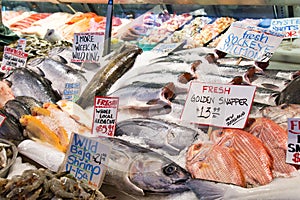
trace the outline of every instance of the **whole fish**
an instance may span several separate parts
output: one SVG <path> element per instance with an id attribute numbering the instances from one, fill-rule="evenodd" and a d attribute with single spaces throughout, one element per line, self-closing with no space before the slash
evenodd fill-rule
<path id="1" fill-rule="evenodd" d="M 261 141 L 253 135 L 245 131 L 237 129 L 217 129 L 212 132 L 211 138 L 216 144 L 225 148 L 230 152 L 238 162 L 241 167 L 243 175 L 245 176 L 246 183 L 252 186 L 264 185 L 270 183 L 273 179 L 273 175 L 271 170 L 272 166 L 272 158 L 268 151 Z"/>
<path id="2" fill-rule="evenodd" d="M 276 104 L 276 105 L 287 104 L 300 104 L 300 95 L 299 97 L 300 91 L 300 76 L 298 76 L 289 83 L 278 95 L 275 100 Z"/>
<path id="3" fill-rule="evenodd" d="M 56 102 L 61 99 L 57 92 L 55 92 L 51 86 L 51 82 L 47 79 L 41 76 L 33 71 L 26 68 L 16 68 L 6 78 L 7 80 L 11 82 L 11 86 L 14 96 L 29 96 L 34 98 L 39 101 L 44 102 Z"/>
<path id="4" fill-rule="evenodd" d="M 173 83 L 169 83 L 166 85 L 161 84 L 138 82 L 132 84 L 119 89 L 110 94 L 110 96 L 119 97 L 119 109 L 124 112 L 137 113 L 143 116 L 148 116 L 148 117 L 156 115 L 160 115 L 168 113 L 171 111 L 171 104 L 170 100 L 174 97 L 176 92 L 175 90 L 175 86 Z"/>
<path id="5" fill-rule="evenodd" d="M 32 97 L 28 96 L 19 96 L 15 97 L 15 99 L 16 100 L 20 102 L 29 109 L 31 110 L 34 107 L 40 107 L 44 104 L 43 103 L 39 101 Z"/>
<path id="6" fill-rule="evenodd" d="M 273 168 L 272 170 L 274 177 L 290 177 L 293 173 L 297 171 L 296 167 L 290 164 L 286 163 L 287 139 L 288 141 L 287 131 L 279 125 L 273 121 L 267 118 L 261 117 L 260 118 L 250 119 L 248 121 L 248 125 L 246 128 L 247 131 L 252 134 L 256 137 L 260 139 L 269 151 L 273 159 Z"/>
<path id="7" fill-rule="evenodd" d="M 28 68 L 31 69 L 37 73 L 39 73 L 46 78 L 52 82 L 52 88 L 56 90 L 62 95 L 66 86 L 66 83 L 80 83 L 81 87 L 84 87 L 87 83 L 87 81 L 85 77 L 78 71 L 65 64 L 52 59 L 50 58 L 45 57 L 41 58 L 37 58 L 33 60 L 29 63 L 27 65 Z"/>
<path id="8" fill-rule="evenodd" d="M 22 115 L 30 114 L 31 112 L 29 108 L 21 102 L 14 99 L 15 100 L 9 100 L 6 104 L 5 103 L 4 110 L 11 115 L 17 120 L 19 120 L 20 119 Z"/>
<path id="9" fill-rule="evenodd" d="M 109 158 L 109 165 L 104 180 L 104 184 L 113 185 L 121 191 L 123 191 L 129 194 L 144 195 L 148 192 L 151 193 L 177 193 L 189 190 L 185 183 L 186 181 L 190 179 L 190 174 L 185 170 L 171 160 L 151 150 L 117 138 L 101 138 L 101 140 L 112 146 L 112 149 Z"/>
<path id="10" fill-rule="evenodd" d="M 165 121 L 152 118 L 134 118 L 125 120 L 118 122 L 116 127 L 115 136 L 122 136 L 124 135 L 129 136 L 143 140 L 150 148 L 161 149 L 165 151 L 170 155 L 177 155 L 185 148 L 193 143 L 198 138 L 199 134 L 196 130 L 183 126 Z"/>
<path id="11" fill-rule="evenodd" d="M 0 109 L 0 115 L 5 117 L 5 118 L 0 127 L 0 138 L 8 140 L 16 144 L 20 143 L 21 141 L 25 139 L 23 135 L 22 130 L 20 126 L 16 120 L 9 114 L 2 109 Z"/>
<path id="12" fill-rule="evenodd" d="M 99 70 L 88 84 L 85 89 L 76 103 L 80 105 L 83 109 L 93 105 L 95 95 L 98 96 L 105 96 L 108 91 L 109 91 L 110 87 L 134 65 L 136 57 L 142 53 L 142 49 L 136 46 L 130 46 L 118 55 L 113 59 L 106 65 Z"/>

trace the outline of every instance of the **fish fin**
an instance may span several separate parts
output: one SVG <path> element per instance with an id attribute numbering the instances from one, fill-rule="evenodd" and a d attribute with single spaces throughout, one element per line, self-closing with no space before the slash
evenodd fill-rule
<path id="1" fill-rule="evenodd" d="M 42 71 L 43 70 L 38 67 L 35 67 L 39 70 L 35 71 L 35 72 L 39 74 L 41 76 L 45 77 L 45 73 Z"/>
<path id="2" fill-rule="evenodd" d="M 187 186 L 194 192 L 198 199 L 205 200 L 223 200 L 226 190 L 225 188 L 219 186 L 215 183 L 211 181 L 207 181 L 199 179 L 192 179 L 187 182 Z"/>

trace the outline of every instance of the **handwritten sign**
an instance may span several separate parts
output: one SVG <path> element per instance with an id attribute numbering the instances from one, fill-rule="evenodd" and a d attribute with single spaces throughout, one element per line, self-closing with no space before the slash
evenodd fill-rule
<path id="1" fill-rule="evenodd" d="M 74 38 L 72 56 L 71 62 L 99 62 L 101 57 L 102 51 L 102 46 L 104 39 L 104 33 L 100 32 L 89 32 L 85 33 L 74 33 Z"/>
<path id="2" fill-rule="evenodd" d="M 18 49 L 22 51 L 25 52 L 26 43 L 26 39 L 22 38 L 18 40 L 17 50 Z"/>
<path id="3" fill-rule="evenodd" d="M 65 86 L 65 88 L 63 92 L 62 99 L 68 100 L 69 101 L 76 102 L 78 100 L 80 93 L 81 87 L 80 83 L 66 83 Z"/>
<path id="4" fill-rule="evenodd" d="M 271 20 L 270 29 L 274 31 L 280 32 L 280 33 L 284 34 L 284 38 L 296 38 L 300 37 L 300 18 L 284 18 L 280 19 L 273 19 Z"/>
<path id="5" fill-rule="evenodd" d="M 4 48 L 3 60 L 2 61 L 0 72 L 6 73 L 10 71 L 15 68 L 24 67 L 25 67 L 28 55 L 28 54 L 20 50 L 6 46 Z"/>
<path id="6" fill-rule="evenodd" d="M 0 128 L 4 122 L 6 118 L 6 116 L 1 114 L 0 115 Z"/>
<path id="7" fill-rule="evenodd" d="M 287 141 L 288 149 L 286 155 L 286 161 L 287 163 L 296 164 L 300 165 L 300 118 L 288 118 L 288 143 Z"/>
<path id="8" fill-rule="evenodd" d="M 183 43 L 160 43 L 151 50 L 152 52 L 159 53 L 163 55 L 167 55 L 181 45 Z"/>
<path id="9" fill-rule="evenodd" d="M 192 81 L 190 87 L 189 93 L 182 114 L 181 118 L 194 123 L 217 126 L 221 127 L 240 128 L 244 127 L 251 107 L 254 95 L 255 90 L 255 86 L 224 85 L 220 84 L 201 83 L 201 82 Z"/>
<path id="10" fill-rule="evenodd" d="M 284 36 L 283 34 L 267 29 L 261 28 L 256 26 L 248 25 L 244 23 L 240 22 L 234 22 L 222 38 L 220 42 L 217 47 L 218 50 L 225 52 L 229 54 L 237 56 L 246 58 L 252 60 L 263 62 L 267 62 L 272 56 L 275 51 L 280 44 Z"/>
<path id="11" fill-rule="evenodd" d="M 95 97 L 94 106 L 94 112 L 93 123 L 92 134 L 96 135 L 97 136 L 113 136 L 114 134 L 116 123 L 118 106 L 119 104 L 119 99 L 116 97 L 103 97 L 97 96 Z"/>
<path id="12" fill-rule="evenodd" d="M 75 133 L 73 133 L 71 137 L 70 144 L 63 163 L 63 171 L 68 171 L 78 180 L 83 181 L 95 188 L 99 188 L 101 186 L 105 173 L 107 169 L 108 159 L 112 148 L 108 145 L 99 141 L 99 138 L 91 138 Z"/>

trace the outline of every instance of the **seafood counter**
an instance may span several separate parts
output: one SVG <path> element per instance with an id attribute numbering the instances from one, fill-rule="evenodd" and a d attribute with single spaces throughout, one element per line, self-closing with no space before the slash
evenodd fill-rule
<path id="1" fill-rule="evenodd" d="M 0 197 L 5 198 L 37 199 L 62 198 L 103 199 L 231 199 L 296 199 L 300 177 L 297 165 L 285 163 L 287 136 L 287 118 L 299 117 L 299 72 L 295 70 L 259 69 L 254 61 L 243 59 L 238 65 L 237 58 L 229 57 L 214 59 L 210 57 L 216 53 L 213 49 L 202 47 L 175 51 L 171 54 L 164 56 L 154 51 L 143 51 L 136 45 L 126 43 L 102 59 L 100 63 L 85 63 L 78 65 L 71 62 L 72 50 L 68 45 L 52 47 L 45 56 L 33 57 L 28 61 L 26 68 L 17 68 L 1 78 L 1 106 L 0 113 L 5 119 L 0 127 L 0 138 L 6 141 L 12 141 L 11 145 L 0 144 L 1 153 L 0 166 L 13 164 L 0 181 Z M 100 139 L 112 148 L 103 184 L 99 190 L 78 181 L 67 172 L 59 172 L 73 132 L 91 137 L 94 95 L 118 97 L 119 101 L 117 123 L 114 137 Z M 210 83 L 256 85 L 256 91 L 247 125 L 244 129 L 224 129 L 191 123 L 180 118 L 187 96 L 191 81 L 200 81 Z M 71 82 L 80 82 L 82 87 L 78 100 L 74 102 L 61 99 L 65 85 Z M 32 169 L 21 170 L 17 175 L 12 170 L 25 163 L 11 162 L 13 153 L 17 154 L 31 165 Z M 10 152 L 11 146 L 18 147 Z M 212 128 L 211 134 L 207 133 Z"/>

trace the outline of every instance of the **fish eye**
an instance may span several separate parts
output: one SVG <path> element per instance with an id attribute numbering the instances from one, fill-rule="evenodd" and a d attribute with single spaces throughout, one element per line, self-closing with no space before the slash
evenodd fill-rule
<path id="1" fill-rule="evenodd" d="M 176 166 L 172 164 L 169 165 L 163 168 L 163 172 L 167 175 L 171 175 L 177 170 L 177 166 Z"/>

